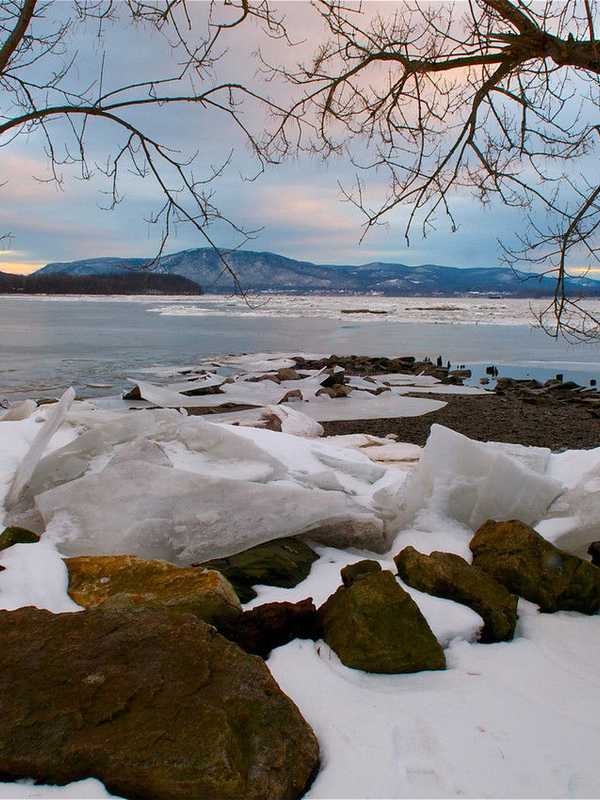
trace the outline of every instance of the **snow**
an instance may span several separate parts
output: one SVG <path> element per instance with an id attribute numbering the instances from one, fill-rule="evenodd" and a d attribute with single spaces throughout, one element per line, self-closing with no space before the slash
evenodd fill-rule
<path id="1" fill-rule="evenodd" d="M 34 544 L 18 544 L 0 552 L 0 563 L 5 569 L 0 572 L 0 609 L 12 610 L 25 606 L 34 606 L 41 609 L 46 609 L 55 613 L 79 611 L 80 607 L 71 600 L 67 594 L 68 576 L 66 567 L 55 546 L 44 540 Z"/>
<path id="2" fill-rule="evenodd" d="M 457 639 L 447 648 L 448 671 L 392 676 L 372 675 L 345 668 L 325 644 L 298 640 L 274 651 L 267 663 L 282 689 L 296 702 L 320 739 L 323 765 L 306 798 L 525 797 L 598 797 L 599 783 L 596 765 L 600 728 L 597 711 L 600 701 L 597 666 L 600 655 L 600 619 L 564 613 L 543 616 L 526 603 L 521 603 L 517 640 L 507 643 L 482 645 Z"/>
<path id="3" fill-rule="evenodd" d="M 62 786 L 35 785 L 30 781 L 21 781 L 13 783 L 0 783 L 0 797 L 4 800 L 28 800 L 32 798 L 70 798 L 74 800 L 100 800 L 104 798 L 111 798 L 118 800 L 123 799 L 109 793 L 100 781 L 91 778 Z"/>

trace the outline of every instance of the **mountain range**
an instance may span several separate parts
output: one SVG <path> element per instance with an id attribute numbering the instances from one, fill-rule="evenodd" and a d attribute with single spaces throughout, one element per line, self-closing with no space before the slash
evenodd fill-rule
<path id="1" fill-rule="evenodd" d="M 470 293 L 520 297 L 535 297 L 552 295 L 555 287 L 554 279 L 531 273 L 516 273 L 507 268 L 458 268 L 428 264 L 413 266 L 397 263 L 373 262 L 358 266 L 336 265 L 322 265 L 291 259 L 274 253 L 234 250 L 220 251 L 239 279 L 244 290 L 249 292 L 381 294 L 391 296 L 463 296 Z M 218 294 L 231 292 L 234 288 L 233 280 L 224 268 L 216 251 L 210 248 L 184 250 L 161 258 L 151 268 L 156 273 L 182 276 L 200 284 L 204 292 Z M 150 260 L 107 257 L 68 262 L 51 263 L 40 269 L 35 275 L 111 275 L 144 271 Z M 568 290 L 571 294 L 585 296 L 600 296 L 600 282 L 585 277 L 567 279 Z"/>

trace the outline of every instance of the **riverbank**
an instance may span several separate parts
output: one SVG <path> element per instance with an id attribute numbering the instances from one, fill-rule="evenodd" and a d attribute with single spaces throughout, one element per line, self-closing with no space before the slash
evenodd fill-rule
<path id="1" fill-rule="evenodd" d="M 448 404 L 443 408 L 418 417 L 389 419 L 323 422 L 326 436 L 360 433 L 382 436 L 395 435 L 399 441 L 425 446 L 432 424 L 441 424 L 478 441 L 494 441 L 549 448 L 554 451 L 592 448 L 600 446 L 600 418 L 597 413 L 574 405 L 562 405 L 551 403 L 533 405 L 515 397 L 498 396 L 486 397 L 461 396 L 440 394 L 420 396 L 444 401 Z"/>

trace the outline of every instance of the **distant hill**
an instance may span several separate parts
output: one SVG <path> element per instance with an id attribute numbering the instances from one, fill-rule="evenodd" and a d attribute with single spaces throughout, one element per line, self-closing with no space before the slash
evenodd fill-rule
<path id="1" fill-rule="evenodd" d="M 180 275 L 158 274 L 151 272 L 142 272 L 84 273 L 64 271 L 45 273 L 41 270 L 31 275 L 17 275 L 0 272 L 0 293 L 55 294 L 85 294 L 108 295 L 149 294 L 198 295 L 203 294 L 199 284 Z"/>
<path id="2" fill-rule="evenodd" d="M 552 295 L 556 281 L 535 274 L 517 273 L 505 268 L 457 268 L 428 264 L 412 267 L 397 263 L 374 262 L 359 266 L 323 265 L 291 259 L 272 253 L 235 250 L 222 253 L 239 278 L 244 289 L 251 292 L 332 293 L 374 293 L 395 296 L 464 296 L 470 293 L 491 294 L 512 297 L 535 297 Z M 162 257 L 155 268 L 155 274 L 180 275 L 200 284 L 206 293 L 225 293 L 234 290 L 233 283 L 213 249 L 203 248 L 183 251 Z M 51 263 L 39 270 L 35 275 L 97 275 L 134 274 L 144 269 L 147 259 L 98 258 L 66 263 Z M 600 282 L 587 278 L 572 278 L 567 281 L 569 291 L 575 295 L 600 296 Z"/>

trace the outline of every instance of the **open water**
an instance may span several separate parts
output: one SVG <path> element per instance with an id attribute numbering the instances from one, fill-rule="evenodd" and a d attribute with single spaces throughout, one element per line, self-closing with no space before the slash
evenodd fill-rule
<path id="1" fill-rule="evenodd" d="M 455 365 L 466 364 L 474 368 L 474 383 L 490 364 L 498 365 L 501 374 L 547 378 L 561 371 L 566 378 L 587 384 L 592 379 L 600 380 L 600 343 L 575 345 L 553 340 L 534 327 L 529 301 L 481 298 L 412 298 L 281 296 L 260 299 L 249 307 L 237 298 L 209 296 L 197 298 L 33 297 L 0 296 L 0 397 L 53 397 L 72 384 L 81 396 L 115 393 L 127 384 L 126 377 L 148 367 L 195 363 L 210 354 L 252 352 L 317 352 L 347 354 L 439 356 Z M 387 311 L 380 315 L 341 312 L 362 309 Z M 105 388 L 89 388 L 89 384 L 111 384 Z"/>

